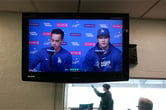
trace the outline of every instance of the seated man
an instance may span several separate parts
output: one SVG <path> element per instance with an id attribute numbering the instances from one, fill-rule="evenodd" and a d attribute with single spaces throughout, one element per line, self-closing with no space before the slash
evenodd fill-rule
<path id="1" fill-rule="evenodd" d="M 110 42 L 111 38 L 110 34 L 109 29 L 105 28 L 100 28 L 97 32 L 97 41 L 96 46 L 92 47 L 86 54 L 85 59 L 83 62 L 84 71 L 89 72 L 112 72 L 110 71 L 117 72 L 122 71 L 122 52 L 117 48 Z"/>
<path id="2" fill-rule="evenodd" d="M 53 29 L 51 33 L 50 40 L 51 38 L 50 44 L 52 44 L 48 47 L 43 48 L 34 55 L 33 59 L 30 59 L 29 68 L 29 72 L 35 72 L 34 70 L 37 65 L 40 64 L 39 72 L 66 72 L 70 71 L 70 69 L 72 65 L 72 56 L 69 51 L 68 51 L 61 46 L 64 40 L 64 32 L 60 29 Z"/>
<path id="3" fill-rule="evenodd" d="M 138 110 L 152 110 L 153 108 L 153 102 L 150 100 L 146 98 L 141 97 L 139 100 L 138 104 L 137 108 L 138 106 Z"/>

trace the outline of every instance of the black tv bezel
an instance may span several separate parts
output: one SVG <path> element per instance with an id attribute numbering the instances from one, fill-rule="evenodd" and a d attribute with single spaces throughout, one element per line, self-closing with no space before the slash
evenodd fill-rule
<path id="1" fill-rule="evenodd" d="M 66 83 L 83 83 L 98 82 L 102 82 L 121 81 L 125 81 L 129 79 L 129 14 L 123 13 L 22 13 L 22 80 L 24 81 L 28 81 L 47 82 Z M 38 73 L 34 72 L 30 72 L 28 71 L 29 47 L 29 38 L 28 40 L 29 32 L 29 24 L 28 20 L 30 19 L 122 19 L 123 21 L 123 70 L 121 73 L 117 72 L 104 72 L 100 73 L 88 72 L 84 73 L 80 72 L 60 73 L 51 73 L 47 72 L 43 73 L 43 72 Z"/>

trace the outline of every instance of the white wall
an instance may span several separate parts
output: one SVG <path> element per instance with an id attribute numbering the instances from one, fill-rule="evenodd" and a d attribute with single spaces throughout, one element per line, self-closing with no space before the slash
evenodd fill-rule
<path id="1" fill-rule="evenodd" d="M 63 94 L 63 89 L 64 89 L 62 84 L 45 83 L 33 82 L 25 82 L 21 81 L 21 46 L 22 42 L 21 37 L 22 39 L 21 30 L 22 30 L 21 23 L 21 14 L 17 13 L 2 13 L 1 11 L 0 16 L 0 109 L 3 110 L 60 110 L 63 104 L 62 102 Z M 162 21 L 140 20 L 131 20 L 130 31 L 130 43 L 134 43 L 138 45 L 137 47 L 138 57 L 138 65 L 131 69 L 130 74 L 131 72 L 131 77 L 154 77 L 161 78 L 166 77 L 166 57 L 165 59 L 166 53 L 166 25 L 166 21 Z"/>
<path id="2" fill-rule="evenodd" d="M 166 78 L 166 21 L 145 20 L 140 20 L 134 19 L 136 20 L 131 20 L 130 25 L 130 43 L 138 44 L 137 45 L 138 63 L 135 67 L 130 69 L 130 77 L 135 77 L 154 78 Z"/>

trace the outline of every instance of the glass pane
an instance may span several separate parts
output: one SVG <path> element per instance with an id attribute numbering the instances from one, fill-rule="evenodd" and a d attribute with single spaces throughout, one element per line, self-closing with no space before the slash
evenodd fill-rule
<path id="1" fill-rule="evenodd" d="M 138 101 L 140 97 L 144 97 L 148 98 L 153 101 L 154 105 L 153 110 L 165 110 L 166 108 L 164 105 L 166 101 L 166 94 L 165 96 L 166 90 L 166 80 L 158 80 L 140 79 L 130 79 L 129 81 L 117 82 L 110 82 L 98 83 L 76 84 L 78 83 L 72 84 L 67 84 L 67 97 L 66 101 L 67 103 L 67 109 L 70 110 L 69 108 L 78 108 L 79 106 L 79 104 L 86 104 L 93 103 L 94 110 L 98 110 L 97 109 L 99 106 L 100 101 L 100 97 L 99 97 L 96 95 L 91 87 L 91 85 L 94 85 L 99 92 L 104 92 L 102 86 L 105 83 L 107 83 L 111 85 L 110 91 L 111 91 L 114 102 L 114 110 L 129 110 L 127 109 L 133 110 L 137 110 L 137 107 Z"/>

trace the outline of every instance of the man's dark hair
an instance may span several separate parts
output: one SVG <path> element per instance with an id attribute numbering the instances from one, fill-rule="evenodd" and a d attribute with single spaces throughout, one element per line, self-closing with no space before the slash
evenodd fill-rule
<path id="1" fill-rule="evenodd" d="M 54 34 L 61 34 L 61 39 L 64 39 L 64 32 L 60 29 L 53 29 L 51 33 L 51 37 L 53 33 Z"/>
<path id="2" fill-rule="evenodd" d="M 110 89 L 110 85 L 108 84 L 103 84 L 103 87 L 107 89 L 108 91 Z"/>

